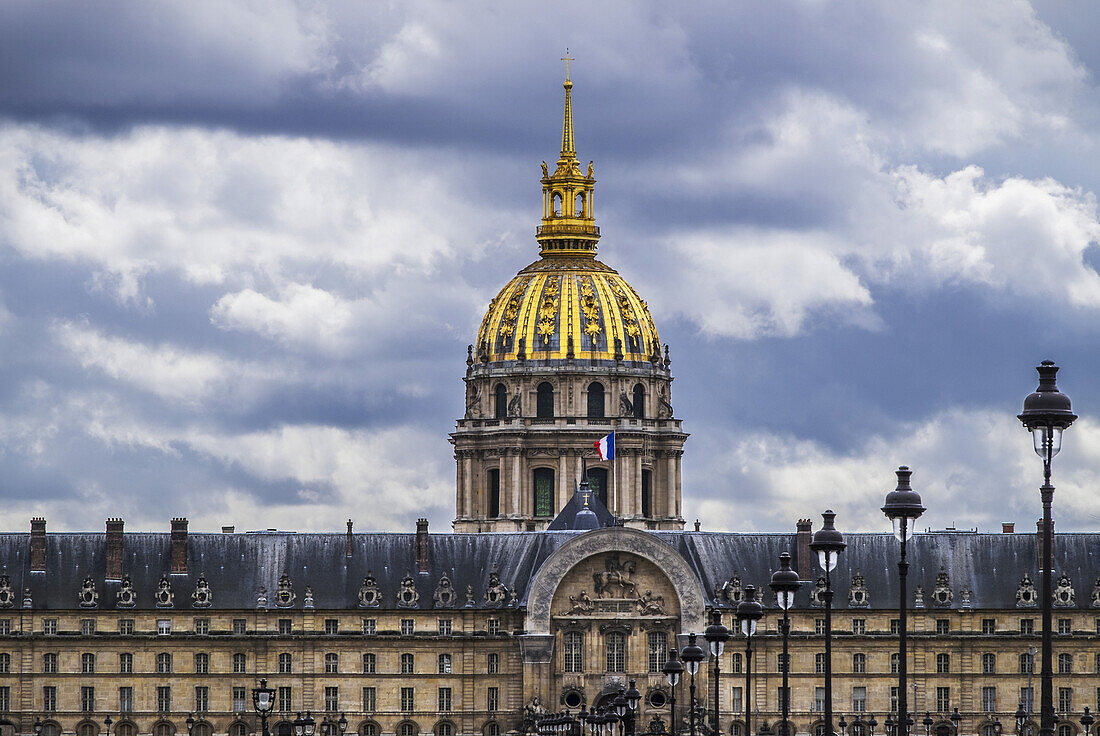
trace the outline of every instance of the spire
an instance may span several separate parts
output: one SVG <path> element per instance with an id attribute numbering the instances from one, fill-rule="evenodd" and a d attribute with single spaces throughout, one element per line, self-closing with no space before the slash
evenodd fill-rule
<path id="1" fill-rule="evenodd" d="M 570 76 L 570 63 L 573 59 L 567 50 L 566 55 L 560 59 L 566 63 L 566 77 L 563 85 L 565 93 L 562 140 L 562 144 L 559 165 L 563 160 L 576 159 L 571 101 L 571 89 L 573 85 Z"/>

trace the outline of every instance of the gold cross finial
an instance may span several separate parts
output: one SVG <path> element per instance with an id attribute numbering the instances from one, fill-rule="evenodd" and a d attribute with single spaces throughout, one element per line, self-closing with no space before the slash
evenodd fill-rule
<path id="1" fill-rule="evenodd" d="M 566 63 L 566 80 L 568 81 L 570 78 L 570 62 L 576 59 L 569 55 L 569 51 L 567 47 L 566 55 L 560 59 Z"/>

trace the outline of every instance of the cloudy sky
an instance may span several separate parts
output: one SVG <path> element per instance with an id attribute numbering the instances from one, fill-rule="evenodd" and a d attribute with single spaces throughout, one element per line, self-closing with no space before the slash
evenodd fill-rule
<path id="1" fill-rule="evenodd" d="M 885 530 L 879 507 L 899 464 L 909 464 L 929 510 L 921 525 L 996 528 L 1005 520 L 1034 530 L 1042 469 L 1015 417 L 1043 358 L 1060 362 L 1060 383 L 1081 415 L 1055 465 L 1057 526 L 1063 530 L 1100 528 L 1100 212 L 1099 5 L 1089 0 L 930 2 L 775 1 L 766 3 L 244 2 L 7 2 L 0 4 L 0 488 L 6 529 L 26 530 L 30 515 L 46 515 L 52 529 L 100 529 L 108 516 L 123 516 L 131 529 L 167 530 L 169 517 L 187 515 L 195 528 L 339 530 L 350 516 L 359 530 L 411 530 L 418 515 L 445 531 L 454 514 L 453 461 L 447 435 L 462 412 L 464 357 L 488 301 L 513 273 L 536 257 L 540 162 L 558 155 L 564 50 L 572 52 L 577 153 L 596 165 L 601 255 L 647 298 L 673 358 L 675 408 L 691 435 L 684 460 L 684 515 L 707 529 L 784 530 L 832 505 L 841 529 Z"/>

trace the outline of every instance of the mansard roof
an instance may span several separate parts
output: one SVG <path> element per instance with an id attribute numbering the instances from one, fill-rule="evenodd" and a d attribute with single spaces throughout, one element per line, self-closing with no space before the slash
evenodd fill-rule
<path id="1" fill-rule="evenodd" d="M 247 534 L 191 533 L 187 540 L 187 573 L 171 574 L 169 533 L 126 533 L 123 544 L 122 571 L 132 580 L 138 610 L 156 610 L 154 596 L 161 578 L 166 574 L 172 586 L 175 609 L 192 609 L 191 596 L 200 575 L 205 575 L 213 596 L 212 609 L 256 609 L 259 589 L 266 588 L 268 608 L 277 609 L 275 594 L 282 574 L 288 575 L 296 595 L 291 608 L 300 610 L 310 585 L 316 609 L 357 609 L 363 579 L 372 574 L 382 595 L 380 609 L 400 609 L 395 599 L 403 578 L 411 576 L 419 596 L 414 608 L 428 610 L 437 606 L 433 598 L 441 577 L 446 573 L 456 593 L 455 610 L 467 606 L 467 586 L 472 587 L 472 606 L 481 610 L 525 606 L 532 576 L 553 551 L 582 531 L 427 535 L 427 572 L 419 572 L 416 533 L 359 533 L 351 535 L 351 555 L 346 556 L 346 534 L 271 532 Z M 942 571 L 953 594 L 945 609 L 1016 609 L 1016 593 L 1025 574 L 1039 587 L 1036 534 L 933 533 L 917 534 L 910 544 L 909 602 L 913 605 L 915 586 L 923 586 L 926 608 L 935 609 L 932 594 Z M 29 534 L 0 534 L 0 560 L 19 607 L 28 588 L 34 609 L 79 610 L 78 596 L 84 577 L 92 577 L 99 595 L 98 610 L 115 610 L 120 581 L 106 579 L 106 536 L 101 533 L 51 533 L 46 535 L 46 572 L 30 572 Z M 676 549 L 696 574 L 713 606 L 716 592 L 734 576 L 765 590 L 782 551 L 791 552 L 795 569 L 801 569 L 795 534 L 748 534 L 717 532 L 650 532 Z M 832 577 L 836 608 L 847 609 L 853 576 L 862 575 L 867 592 L 867 610 L 894 609 L 897 604 L 897 543 L 890 534 L 853 533 Z M 1100 573 L 1100 533 L 1057 533 L 1055 548 L 1055 575 L 1068 574 L 1076 593 L 1076 609 L 1091 609 L 1095 582 Z M 491 572 L 497 572 L 509 595 L 495 603 L 486 597 Z M 808 582 L 796 596 L 796 608 L 809 608 L 813 582 Z M 764 604 L 774 608 L 774 596 L 766 591 Z M 816 579 L 820 573 L 814 566 L 809 577 Z"/>

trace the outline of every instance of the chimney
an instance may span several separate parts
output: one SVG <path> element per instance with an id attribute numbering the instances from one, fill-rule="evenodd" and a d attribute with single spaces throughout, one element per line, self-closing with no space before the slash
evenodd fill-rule
<path id="1" fill-rule="evenodd" d="M 345 557 L 353 557 L 353 523 L 351 519 L 348 519 L 347 524 L 347 529 L 345 547 Z"/>
<path id="2" fill-rule="evenodd" d="M 187 573 L 188 522 L 185 517 L 172 518 L 170 539 L 171 545 L 171 573 Z"/>
<path id="3" fill-rule="evenodd" d="M 420 517 L 417 521 L 416 535 L 418 571 L 421 573 L 428 573 L 428 520 Z M 349 522 L 349 535 L 350 533 L 350 520 Z"/>
<path id="4" fill-rule="evenodd" d="M 221 534 L 233 534 L 235 531 L 235 526 L 229 525 L 223 525 L 221 528 Z"/>
<path id="5" fill-rule="evenodd" d="M 796 526 L 796 552 L 797 570 L 800 580 L 811 580 L 813 556 L 810 547 L 812 539 L 812 523 L 810 519 L 798 519 Z"/>
<path id="6" fill-rule="evenodd" d="M 1043 570 L 1043 537 L 1045 529 L 1044 520 L 1040 518 L 1036 523 L 1036 550 L 1040 574 Z M 1052 535 L 1056 533 L 1055 524 L 1052 519 L 1051 526 L 1051 531 Z"/>
<path id="7" fill-rule="evenodd" d="M 1014 534 L 1014 522 L 1002 522 L 1002 534 Z"/>
<path id="8" fill-rule="evenodd" d="M 30 548 L 30 570 L 33 572 L 46 572 L 46 520 L 42 517 L 36 517 L 31 519 Z"/>
<path id="9" fill-rule="evenodd" d="M 109 580 L 121 580 L 123 563 L 123 539 L 124 523 L 122 518 L 108 518 L 106 522 L 106 567 L 105 578 Z"/>
<path id="10" fill-rule="evenodd" d="M 696 519 L 694 523 L 694 531 L 696 532 L 700 532 L 701 530 L 701 523 L 699 519 Z"/>

